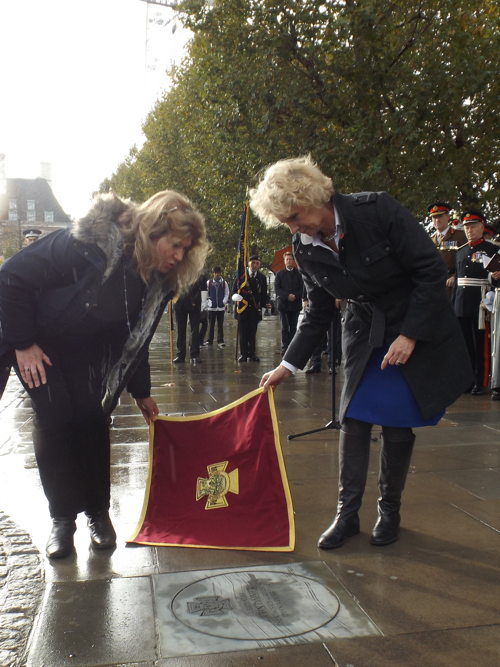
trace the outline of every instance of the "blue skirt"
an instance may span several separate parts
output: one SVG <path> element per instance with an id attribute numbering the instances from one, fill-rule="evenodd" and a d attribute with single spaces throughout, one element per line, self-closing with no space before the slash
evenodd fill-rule
<path id="1" fill-rule="evenodd" d="M 444 411 L 428 419 L 423 419 L 415 399 L 399 367 L 389 365 L 382 371 L 380 366 L 387 349 L 377 348 L 372 354 L 358 386 L 350 402 L 346 412 L 346 417 L 382 426 L 403 427 L 412 427 L 431 426 L 437 424 L 444 414 Z"/>

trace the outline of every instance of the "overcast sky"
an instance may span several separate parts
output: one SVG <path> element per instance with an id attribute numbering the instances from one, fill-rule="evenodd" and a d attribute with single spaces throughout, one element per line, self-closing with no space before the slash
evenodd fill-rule
<path id="1" fill-rule="evenodd" d="M 34 178 L 40 175 L 40 162 L 51 163 L 52 188 L 63 209 L 74 218 L 87 211 L 92 194 L 104 178 L 110 176 L 134 143 L 140 145 L 142 140 L 141 124 L 169 83 L 164 71 L 173 60 L 180 60 L 187 37 L 179 25 L 172 34 L 171 10 L 137 0 L 0 0 L 0 23 L 2 30 L 0 41 L 0 89 L 3 93 L 0 108 L 0 152 L 6 155 L 6 177 Z"/>

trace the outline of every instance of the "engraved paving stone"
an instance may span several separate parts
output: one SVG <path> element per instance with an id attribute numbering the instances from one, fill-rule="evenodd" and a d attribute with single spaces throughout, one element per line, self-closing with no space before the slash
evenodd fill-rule
<path id="1" fill-rule="evenodd" d="M 167 657 L 239 650 L 328 640 L 334 638 L 379 634 L 378 630 L 323 562 L 285 564 L 236 569 L 162 574 L 154 576 L 156 604 L 158 608 L 162 657 Z"/>
<path id="2" fill-rule="evenodd" d="M 172 603 L 172 612 L 178 620 L 197 631 L 223 638 L 245 640 L 268 640 L 294 636 L 315 630 L 331 621 L 339 611 L 340 603 L 335 593 L 319 582 L 312 579 L 287 573 L 263 570 L 259 572 L 247 571 L 227 573 L 205 578 L 186 587 L 176 595 Z M 212 595 L 206 595 L 207 590 L 211 591 Z M 221 624 L 222 617 L 226 623 Z"/>

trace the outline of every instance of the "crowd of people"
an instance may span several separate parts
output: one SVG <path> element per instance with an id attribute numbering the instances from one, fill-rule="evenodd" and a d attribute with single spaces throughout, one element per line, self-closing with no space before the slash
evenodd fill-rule
<path id="1" fill-rule="evenodd" d="M 292 234 L 293 252 L 285 251 L 274 285 L 281 336 L 279 365 L 262 376 L 261 387 L 273 388 L 309 364 L 308 373 L 321 371 L 321 358 L 328 340 L 329 369 L 333 373 L 342 356 L 344 381 L 340 403 L 339 476 L 337 508 L 332 522 L 319 538 L 318 547 L 335 549 L 360 531 L 359 513 L 367 477 L 373 423 L 382 427 L 377 518 L 369 540 L 380 547 L 398 540 L 401 499 L 415 441 L 414 428 L 437 424 L 447 408 L 462 393 L 481 394 L 490 385 L 494 401 L 500 399 L 500 296 L 499 245 L 481 210 L 464 209 L 458 225 L 447 202 L 436 201 L 427 208 L 434 229 L 429 233 L 402 204 L 383 191 L 345 195 L 334 190 L 332 180 L 307 156 L 278 162 L 268 167 L 251 193 L 250 207 L 266 226 L 286 226 Z M 166 189 L 138 206 L 112 195 L 98 197 L 91 211 L 71 228 L 38 235 L 0 268 L 0 386 L 13 366 L 34 407 L 33 439 L 36 458 L 53 525 L 45 551 L 49 558 L 63 558 L 73 552 L 77 513 L 86 513 L 93 548 L 113 549 L 117 538 L 109 515 L 110 497 L 109 419 L 123 389 L 131 393 L 148 424 L 159 412 L 152 397 L 147 348 L 168 303 L 176 317 L 176 365 L 201 363 L 200 349 L 213 345 L 225 349 L 224 317 L 231 307 L 237 320 L 238 364 L 258 362 L 257 334 L 263 311 L 271 306 L 268 284 L 258 255 L 250 256 L 243 279 L 225 278 L 218 264 L 207 274 L 208 241 L 203 217 L 185 196 Z"/>

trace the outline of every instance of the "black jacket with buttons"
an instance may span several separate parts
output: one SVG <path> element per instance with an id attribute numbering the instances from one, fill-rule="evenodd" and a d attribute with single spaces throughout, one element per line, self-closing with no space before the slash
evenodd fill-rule
<path id="1" fill-rule="evenodd" d="M 433 416 L 452 403 L 472 382 L 468 357 L 462 335 L 445 290 L 446 269 L 427 233 L 401 204 L 386 193 L 363 193 L 348 195 L 336 194 L 332 197 L 342 231 L 338 257 L 325 247 L 302 243 L 300 233 L 293 237 L 294 256 L 304 279 L 309 301 L 309 309 L 283 359 L 301 369 L 330 325 L 336 298 L 348 299 L 344 315 L 342 345 L 345 368 L 345 379 L 339 413 L 342 419 L 374 348 L 390 345 L 398 335 L 402 334 L 417 341 L 413 354 L 402 370 L 424 418 Z M 463 359 L 461 366 L 455 362 L 457 358 Z"/>
<path id="2" fill-rule="evenodd" d="M 484 240 L 480 243 L 471 247 L 468 243 L 456 253 L 456 278 L 468 278 L 489 280 L 490 284 L 489 289 L 500 286 L 500 281 L 492 279 L 488 271 L 484 268 L 483 259 L 483 255 L 491 257 L 498 252 L 498 246 L 488 241 Z M 454 288 L 453 302 L 456 315 L 459 317 L 478 319 L 479 310 L 482 294 L 480 286 L 459 286 L 456 281 Z"/>

